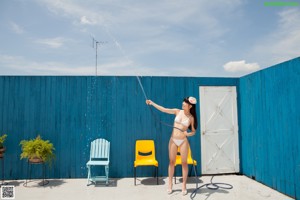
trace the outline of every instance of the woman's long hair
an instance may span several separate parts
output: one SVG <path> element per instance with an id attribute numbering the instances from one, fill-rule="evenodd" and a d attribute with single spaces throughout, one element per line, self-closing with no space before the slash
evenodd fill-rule
<path id="1" fill-rule="evenodd" d="M 183 101 L 192 106 L 190 109 L 190 113 L 191 113 L 194 119 L 194 128 L 197 129 L 198 125 L 197 115 L 196 110 L 196 104 L 193 104 L 189 102 L 189 97 L 186 97 Z M 192 129 L 191 124 L 188 128 L 191 130 Z"/>

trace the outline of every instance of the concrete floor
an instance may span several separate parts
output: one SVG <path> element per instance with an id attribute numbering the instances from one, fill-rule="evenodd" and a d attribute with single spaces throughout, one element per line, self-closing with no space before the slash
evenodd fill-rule
<path id="1" fill-rule="evenodd" d="M 188 192 L 187 196 L 182 196 L 181 191 L 181 178 L 177 178 L 177 183 L 173 187 L 173 193 L 169 195 L 167 193 L 167 177 L 161 177 L 159 181 L 159 185 L 156 185 L 156 179 L 152 178 L 138 178 L 136 187 L 133 178 L 111 179 L 109 186 L 105 186 L 105 184 L 99 183 L 95 185 L 86 186 L 86 179 L 58 179 L 50 180 L 49 184 L 45 186 L 39 186 L 40 179 L 28 183 L 26 188 L 23 186 L 24 180 L 12 181 L 5 181 L 6 184 L 15 186 L 15 199 L 18 200 L 74 200 L 94 200 L 98 199 L 109 200 L 163 200 L 191 199 L 190 194 L 195 190 L 195 178 L 189 178 L 187 186 Z M 215 176 L 212 182 L 223 182 L 233 184 L 233 189 L 229 190 L 221 189 L 217 190 L 201 189 L 194 198 L 196 200 L 290 200 L 291 198 L 257 182 L 244 176 L 231 175 Z M 209 183 L 211 178 L 210 176 L 204 176 L 199 178 L 199 186 L 205 183 Z"/>

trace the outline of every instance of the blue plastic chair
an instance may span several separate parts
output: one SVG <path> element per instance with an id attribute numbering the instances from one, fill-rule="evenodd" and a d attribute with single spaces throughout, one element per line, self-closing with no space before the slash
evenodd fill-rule
<path id="1" fill-rule="evenodd" d="M 106 183 L 106 185 L 108 185 L 109 165 L 110 146 L 110 142 L 107 141 L 107 140 L 100 138 L 99 139 L 95 139 L 95 140 L 91 142 L 90 156 L 90 160 L 88 161 L 86 165 L 88 169 L 88 176 L 87 185 L 89 185 L 89 182 L 96 184 L 97 181 L 105 181 Z M 91 170 L 92 166 L 104 166 L 105 168 L 105 176 L 92 176 Z"/>

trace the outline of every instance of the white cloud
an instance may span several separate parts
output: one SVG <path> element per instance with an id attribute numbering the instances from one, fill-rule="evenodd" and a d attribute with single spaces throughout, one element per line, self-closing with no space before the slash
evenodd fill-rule
<path id="1" fill-rule="evenodd" d="M 1 70 L 1 75 L 94 75 L 95 71 L 95 67 L 93 66 L 76 66 L 72 65 L 72 67 L 63 63 L 49 61 L 45 62 L 38 62 L 30 60 L 27 59 L 21 56 L 14 56 L 2 54 L 0 54 L 0 66 L 3 66 L 4 69 Z"/>
<path id="2" fill-rule="evenodd" d="M 80 23 L 83 24 L 92 25 L 96 24 L 96 21 L 92 20 L 89 20 L 86 16 L 82 16 L 80 19 Z"/>
<path id="3" fill-rule="evenodd" d="M 253 49 L 253 56 L 261 59 L 260 63 L 265 63 L 266 66 L 268 66 L 288 60 L 300 56 L 300 8 L 293 8 L 291 9 L 286 9 L 278 13 L 279 19 L 277 23 L 277 28 L 273 30 L 270 34 L 263 37 Z"/>
<path id="4" fill-rule="evenodd" d="M 10 22 L 11 27 L 14 32 L 18 34 L 22 34 L 24 31 L 24 29 L 19 25 L 14 22 Z"/>
<path id="5" fill-rule="evenodd" d="M 232 72 L 238 72 L 243 71 L 250 72 L 258 70 L 260 68 L 258 64 L 256 63 L 246 63 L 245 60 L 240 60 L 242 61 L 231 61 L 225 64 L 223 67 L 225 70 L 225 71 Z"/>
<path id="6" fill-rule="evenodd" d="M 92 76 L 95 75 L 95 65 L 75 65 L 77 64 L 69 65 L 64 63 L 51 61 L 38 62 L 36 61 L 30 60 L 21 56 L 15 56 L 0 54 L 0 66 L 4 66 L 1 69 L 1 75 L 81 75 L 88 75 Z M 117 76 L 142 76 L 151 74 L 155 74 L 155 76 L 184 76 L 181 74 L 185 73 L 184 77 L 185 76 L 194 76 L 194 73 L 186 74 L 186 69 L 178 68 L 172 70 L 174 74 L 170 75 L 168 68 L 156 68 L 141 66 L 139 66 L 132 61 L 128 59 L 125 60 L 121 58 L 118 60 L 98 65 L 97 70 L 99 76 L 104 76 L 108 75 Z"/>
<path id="7" fill-rule="evenodd" d="M 86 3 L 78 1 L 42 0 L 52 12 L 58 15 L 71 18 L 75 25 L 98 24 L 108 32 L 114 33 L 121 33 L 125 36 L 131 35 L 139 43 L 141 37 L 153 38 L 167 33 L 169 37 L 176 34 L 193 31 L 199 37 L 206 41 L 220 37 L 229 30 L 221 22 L 222 18 L 218 18 L 218 15 L 211 13 L 217 10 L 221 16 L 225 16 L 233 11 L 241 5 L 242 0 L 228 0 L 230 3 L 217 0 L 212 2 L 198 1 L 189 2 L 183 1 L 156 1 L 151 3 L 147 2 L 142 2 L 131 4 L 111 0 L 95 1 L 92 3 Z M 179 45 L 174 43 L 173 48 Z M 80 22 L 78 24 L 78 18 L 80 18 Z M 96 10 L 94 8 L 103 8 Z M 176 41 L 180 41 L 179 37 Z"/>
<path id="8" fill-rule="evenodd" d="M 295 57 L 300 55 L 300 9 L 289 9 L 279 13 L 280 18 L 278 30 L 276 36 L 274 33 L 273 38 L 278 40 L 275 42 L 273 44 L 274 51 L 273 52 L 277 51 L 276 53 L 280 52 L 282 55 L 282 53 L 286 55 L 286 56 L 290 56 Z M 281 52 L 282 49 L 286 50 L 284 51 L 286 52 Z"/>
<path id="9" fill-rule="evenodd" d="M 102 14 L 103 11 L 93 11 L 94 6 L 90 5 L 94 5 L 89 3 L 87 5 L 83 5 L 85 4 L 81 2 L 70 1 L 52 0 L 42 0 L 40 1 L 36 1 L 39 3 L 46 4 L 49 10 L 57 15 L 70 18 L 73 20 L 74 24 L 86 25 L 87 24 L 92 25 L 102 23 L 105 21 Z M 98 2 L 94 2 L 94 4 L 97 3 Z M 80 18 L 79 23 L 78 22 L 78 18 L 79 20 Z"/>
<path id="10" fill-rule="evenodd" d="M 38 62 L 36 61 L 30 60 L 21 56 L 15 56 L 3 54 L 0 54 L 0 66 L 5 66 L 1 70 L 1 75 L 95 75 L 95 65 L 86 65 L 78 64 L 80 65 L 73 64 L 71 65 L 59 62 L 51 61 Z M 143 68 L 135 67 L 132 61 L 128 59 L 125 61 L 122 59 L 111 62 L 103 64 L 97 66 L 98 75 L 126 75 L 141 74 L 145 69 Z M 8 73 L 4 72 L 6 71 L 11 71 Z M 151 70 L 150 68 L 146 70 Z"/>
<path id="11" fill-rule="evenodd" d="M 283 28 L 283 30 L 292 28 L 293 27 L 296 25 L 296 27 L 299 27 L 299 25 L 295 24 L 299 22 L 299 15 L 300 17 L 299 9 L 293 8 L 294 9 L 290 9 L 284 10 L 278 13 L 278 14 L 280 17 L 279 22 L 280 28 Z"/>
<path id="12" fill-rule="evenodd" d="M 210 1 L 195 1 L 187 2 L 182 0 L 176 1 L 154 1 L 150 3 L 146 1 L 142 1 L 133 3 L 127 3 L 117 0 L 105 0 L 97 1 L 93 0 L 85 1 L 76 0 L 72 1 L 50 0 L 38 0 L 37 2 L 50 10 L 54 14 L 61 18 L 66 19 L 74 25 L 72 32 L 77 30 L 81 32 L 94 34 L 96 39 L 106 41 L 115 45 L 106 52 L 106 64 L 98 70 L 106 70 L 102 73 L 119 74 L 135 74 L 136 72 L 125 67 L 129 65 L 128 56 L 133 60 L 139 62 L 139 68 L 134 68 L 142 74 L 147 75 L 159 75 L 157 74 L 181 76 L 189 75 L 190 71 L 197 72 L 192 74 L 194 76 L 202 74 L 206 69 L 199 69 L 199 66 L 207 66 L 208 59 L 206 58 L 222 51 L 222 46 L 215 42 L 221 40 L 230 28 L 223 21 L 223 16 L 227 16 L 227 19 L 231 19 L 230 15 L 241 7 L 243 0 L 228 0 L 225 4 L 222 0 Z M 49 38 L 37 40 L 36 42 L 52 48 L 58 48 L 64 45 L 65 40 L 59 38 Z M 179 59 L 180 56 L 187 63 L 176 63 L 173 58 Z M 183 66 L 191 69 L 189 70 L 181 70 Z M 86 26 L 96 24 L 98 26 Z M 82 36 L 79 40 L 84 40 Z M 198 59 L 200 54 L 202 59 Z M 83 55 L 88 52 L 82 52 Z"/>
<path id="13" fill-rule="evenodd" d="M 57 38 L 50 38 L 42 39 L 38 39 L 34 42 L 45 45 L 52 48 L 61 48 L 59 47 L 63 46 L 64 42 L 66 41 L 65 39 L 60 37 L 55 37 Z"/>

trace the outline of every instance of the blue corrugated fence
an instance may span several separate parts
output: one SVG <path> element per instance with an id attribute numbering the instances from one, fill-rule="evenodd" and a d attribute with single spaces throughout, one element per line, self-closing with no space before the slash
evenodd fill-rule
<path id="1" fill-rule="evenodd" d="M 156 121 L 145 103 L 145 99 L 136 77 L 100 76 L 96 77 L 82 76 L 78 77 L 74 76 L 1 76 L 0 81 L 0 107 L 1 111 L 0 120 L 0 131 L 9 135 L 6 142 L 7 151 L 5 155 L 5 179 L 26 179 L 26 160 L 20 160 L 21 149 L 19 145 L 21 140 L 34 138 L 39 134 L 45 139 L 50 140 L 56 148 L 56 158 L 52 166 L 47 172 L 47 177 L 54 178 L 72 178 L 87 177 L 86 163 L 89 158 L 90 141 L 101 136 L 111 142 L 111 156 L 110 177 L 133 177 L 134 148 L 136 139 L 154 139 L 159 163 L 159 176 L 167 176 L 168 160 L 168 143 L 172 129 L 162 125 Z M 180 108 L 183 98 L 190 95 L 199 98 L 199 85 L 237 85 L 237 79 L 225 78 L 159 77 L 140 77 L 147 96 L 158 103 L 171 108 L 176 107 Z M 193 154 L 200 164 L 200 137 L 198 131 L 196 136 L 190 138 Z M 173 116 L 155 111 L 159 119 L 168 123 L 173 124 Z M 152 169 L 141 169 L 136 172 L 140 176 L 152 176 Z M 37 169 L 33 177 L 37 177 L 41 172 Z M 197 171 L 201 171 L 199 165 Z"/>
<path id="2" fill-rule="evenodd" d="M 103 137 L 111 142 L 111 156 L 110 177 L 133 177 L 134 147 L 137 139 L 151 139 L 155 140 L 157 159 L 159 163 L 159 176 L 167 176 L 168 160 L 168 144 L 170 136 L 172 130 L 156 121 L 145 102 L 145 98 L 136 77 L 106 76 L 93 77 L 89 76 L 1 76 L 0 81 L 0 131 L 9 135 L 5 144 L 7 148 L 5 155 L 5 179 L 26 179 L 26 160 L 20 160 L 21 149 L 19 145 L 21 140 L 34 138 L 39 134 L 45 139 L 50 140 L 56 148 L 56 158 L 51 168 L 47 170 L 47 178 L 82 178 L 87 176 L 86 163 L 89 158 L 90 142 L 96 138 Z M 295 198 L 300 198 L 300 137 L 299 131 L 300 119 L 300 106 L 299 102 L 300 88 L 300 58 L 294 59 L 240 78 L 207 78 L 185 77 L 140 77 L 141 82 L 148 97 L 157 103 L 170 108 L 181 107 L 182 99 L 187 96 L 194 96 L 199 100 L 199 86 L 237 86 L 238 96 L 238 104 L 240 160 L 241 173 Z M 199 126 L 196 136 L 190 138 L 193 155 L 198 162 L 198 172 L 201 164 Z M 155 111 L 160 120 L 172 124 L 175 117 Z M 137 170 L 137 176 L 152 176 L 153 169 L 141 168 Z M 38 177 L 42 171 L 36 169 L 33 177 Z M 199 106 L 197 112 L 200 121 Z"/>
<path id="3" fill-rule="evenodd" d="M 300 96 L 300 57 L 286 62 L 282 63 L 267 69 L 240 78 L 239 85 L 239 90 L 240 106 L 239 111 L 241 150 L 241 161 L 242 173 L 279 191 L 294 197 L 300 198 L 300 131 L 300 106 L 299 102 Z"/>

